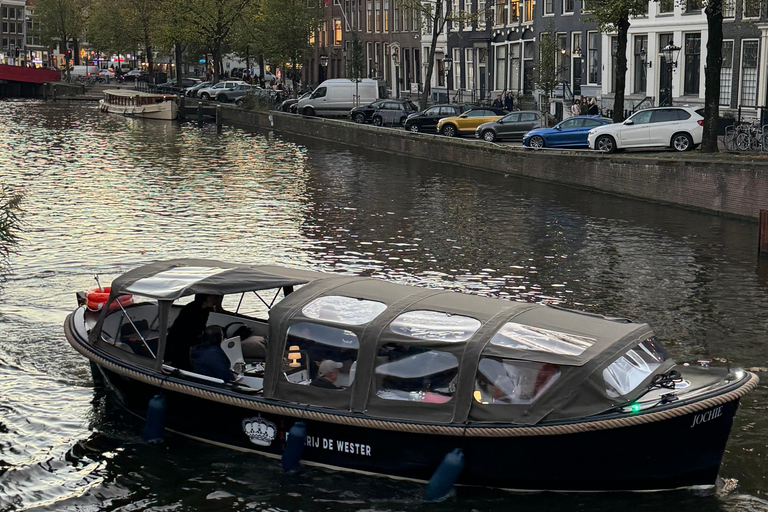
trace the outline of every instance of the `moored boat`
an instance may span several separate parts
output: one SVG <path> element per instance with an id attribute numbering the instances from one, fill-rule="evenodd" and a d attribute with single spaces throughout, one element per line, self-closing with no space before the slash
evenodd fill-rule
<path id="1" fill-rule="evenodd" d="M 211 260 L 183 259 L 152 263 L 128 272 L 112 281 L 108 303 L 97 312 L 82 304 L 64 321 L 67 340 L 87 358 L 127 410 L 145 418 L 160 396 L 167 430 L 214 444 L 283 458 L 300 430 L 303 463 L 422 481 L 431 479 L 446 455 L 460 449 L 464 464 L 457 472 L 458 484 L 525 490 L 645 490 L 714 485 L 740 397 L 757 385 L 757 376 L 741 370 L 675 364 L 646 324 L 546 306 L 396 284 L 374 279 L 271 266 L 234 264 Z M 205 311 L 204 325 L 221 327 L 229 377 L 214 377 L 186 357 L 198 340 L 178 336 L 187 324 L 190 297 L 198 311 Z"/>
<path id="2" fill-rule="evenodd" d="M 170 120 L 176 119 L 178 112 L 178 105 L 176 96 L 168 94 L 155 94 L 131 90 L 114 89 L 105 91 L 105 98 L 99 101 L 100 110 L 104 112 L 120 114 L 128 116 L 139 117 L 151 119 Z"/>

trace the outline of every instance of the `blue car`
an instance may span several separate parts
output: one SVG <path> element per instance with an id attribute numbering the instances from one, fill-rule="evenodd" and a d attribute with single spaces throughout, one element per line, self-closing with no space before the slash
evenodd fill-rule
<path id="1" fill-rule="evenodd" d="M 576 116 L 567 119 L 550 128 L 540 128 L 529 131 L 524 136 L 523 141 L 523 145 L 527 147 L 539 148 L 548 147 L 588 147 L 587 137 L 590 130 L 596 127 L 612 123 L 611 119 L 598 116 Z"/>

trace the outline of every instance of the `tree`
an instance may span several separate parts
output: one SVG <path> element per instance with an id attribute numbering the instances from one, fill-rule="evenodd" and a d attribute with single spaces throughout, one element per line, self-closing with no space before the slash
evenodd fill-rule
<path id="1" fill-rule="evenodd" d="M 562 80 L 562 74 L 565 70 L 565 66 L 558 63 L 558 54 L 561 50 L 558 47 L 554 22 L 550 21 L 545 32 L 541 33 L 539 41 L 539 59 L 537 67 L 537 83 L 540 89 L 546 92 L 547 104 L 553 92 Z"/>
<path id="2" fill-rule="evenodd" d="M 365 66 L 364 47 L 357 30 L 351 32 L 350 41 L 350 53 L 347 60 L 347 67 L 346 74 L 350 79 L 357 80 L 365 77 Z"/>
<path id="3" fill-rule="evenodd" d="M 614 86 L 615 93 L 612 118 L 614 122 L 620 122 L 624 120 L 624 105 L 627 65 L 627 52 L 628 30 L 630 26 L 630 18 L 634 16 L 646 15 L 648 6 L 648 0 L 590 0 L 589 7 L 592 11 L 590 20 L 597 22 L 599 30 L 604 33 L 617 32 L 616 67 L 616 80 Z"/>
<path id="4" fill-rule="evenodd" d="M 86 5 L 84 0 L 38 0 L 35 12 L 39 20 L 41 28 L 41 38 L 50 45 L 58 43 L 62 49 L 67 49 L 71 42 L 74 47 L 76 40 L 84 33 L 86 16 Z M 67 76 L 70 76 L 69 62 L 66 63 Z"/>
<path id="5" fill-rule="evenodd" d="M 472 13 L 464 11 L 453 12 L 447 0 L 430 0 L 426 1 L 418 0 L 393 0 L 399 3 L 402 10 L 409 10 L 417 14 L 420 21 L 420 26 L 427 29 L 430 36 L 430 43 L 427 64 L 427 72 L 425 73 L 423 90 L 420 105 L 421 109 L 426 109 L 431 93 L 431 83 L 434 70 L 436 49 L 439 36 L 444 32 L 448 23 L 461 23 L 468 24 L 487 17 L 487 10 L 480 13 Z"/>
<path id="6" fill-rule="evenodd" d="M 723 20 L 723 0 L 708 0 L 705 10 L 708 26 L 707 54 L 705 72 L 705 100 L 703 134 L 701 152 L 718 152 L 717 133 L 717 123 L 719 116 L 720 76 L 722 64 Z"/>
<path id="7" fill-rule="evenodd" d="M 264 53 L 270 62 L 275 63 L 282 67 L 285 64 L 291 64 L 293 70 L 292 74 L 293 90 L 296 91 L 296 64 L 303 62 L 310 49 L 310 39 L 318 29 L 323 19 L 323 9 L 318 2 L 311 0 L 262 0 L 260 6 L 256 25 L 259 38 L 264 44 Z"/>

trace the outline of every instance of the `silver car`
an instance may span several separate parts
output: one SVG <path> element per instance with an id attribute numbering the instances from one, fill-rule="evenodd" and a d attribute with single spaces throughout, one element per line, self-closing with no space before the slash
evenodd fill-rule
<path id="1" fill-rule="evenodd" d="M 481 138 L 489 142 L 504 139 L 511 139 L 522 140 L 524 134 L 533 129 L 546 126 L 546 118 L 541 112 L 535 111 L 517 111 L 506 115 L 498 120 L 479 125 L 475 133 L 476 138 Z"/>

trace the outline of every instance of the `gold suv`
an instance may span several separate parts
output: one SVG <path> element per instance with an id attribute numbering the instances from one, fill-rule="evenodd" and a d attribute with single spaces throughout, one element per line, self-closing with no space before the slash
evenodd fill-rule
<path id="1" fill-rule="evenodd" d="M 476 107 L 458 116 L 448 117 L 439 120 L 437 127 L 437 132 L 447 136 L 467 135 L 474 135 L 476 128 L 481 124 L 498 120 L 507 112 L 501 108 L 487 107 Z"/>

